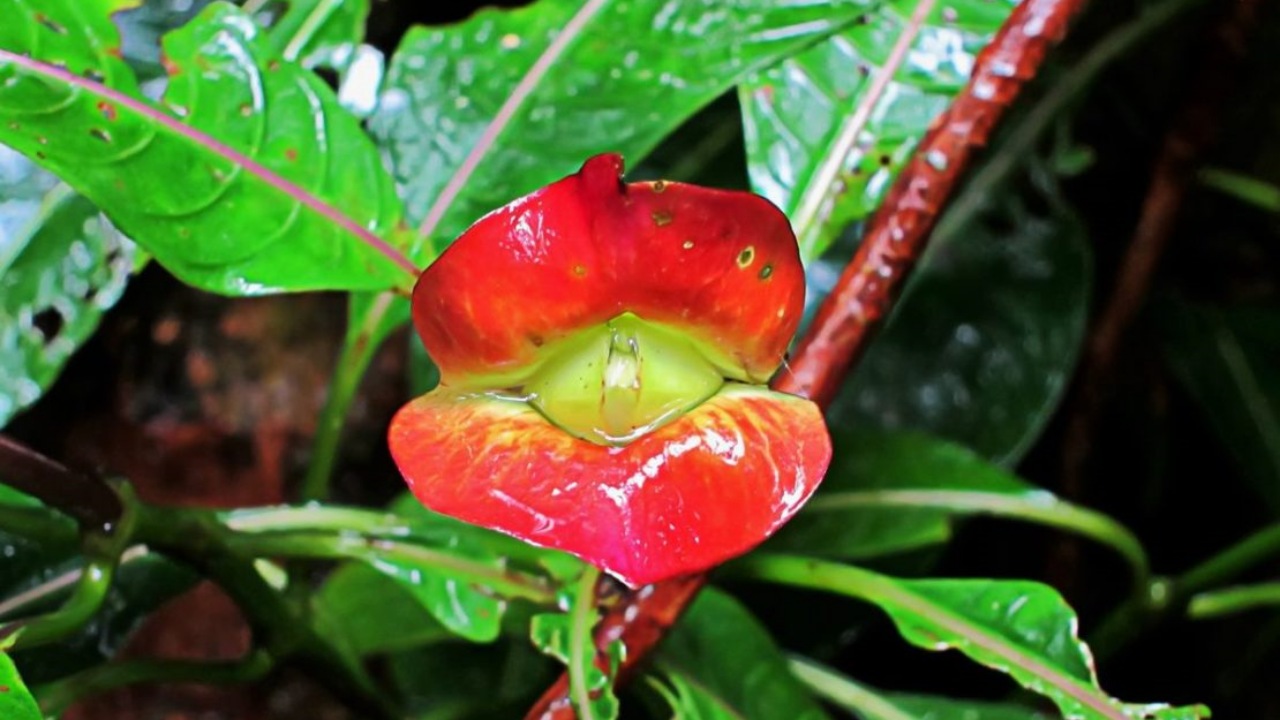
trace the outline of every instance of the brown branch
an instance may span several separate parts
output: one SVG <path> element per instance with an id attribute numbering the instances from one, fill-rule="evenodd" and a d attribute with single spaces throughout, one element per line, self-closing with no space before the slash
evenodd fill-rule
<path id="1" fill-rule="evenodd" d="M 1116 362 L 1123 339 L 1144 305 L 1158 264 L 1176 227 L 1183 201 L 1204 153 L 1212 146 L 1217 134 L 1219 118 L 1233 85 L 1234 71 L 1244 56 L 1246 38 L 1256 21 L 1259 0 L 1237 0 L 1225 6 L 1220 21 L 1206 31 L 1207 41 L 1196 73 L 1179 112 L 1167 132 L 1153 166 L 1152 175 L 1132 239 L 1120 263 L 1111 293 L 1096 320 L 1085 349 L 1077 381 L 1075 396 L 1063 439 L 1061 495 L 1078 500 L 1084 493 L 1084 479 L 1095 429 L 1114 381 Z M 1064 585 L 1077 564 L 1078 546 L 1069 542 L 1056 549 L 1053 564 L 1065 576 L 1059 584 Z"/>
<path id="2" fill-rule="evenodd" d="M 123 514 L 124 506 L 116 491 L 100 479 L 74 471 L 44 456 L 4 435 L 0 435 L 0 482 L 38 499 L 48 506 L 64 513 L 77 521 L 84 530 L 109 532 Z"/>
<path id="3" fill-rule="evenodd" d="M 923 251 L 929 235 L 976 152 L 988 141 L 992 131 L 1027 81 L 1035 76 L 1050 48 L 1065 35 L 1069 23 L 1085 5 L 1085 0 L 1026 0 L 1016 8 L 991 43 L 981 54 L 969 83 L 946 112 L 936 120 L 872 220 L 860 248 L 821 307 L 807 334 L 802 338 L 787 371 L 775 378 L 774 389 L 810 398 L 826 409 L 853 363 L 865 349 L 899 293 L 912 266 Z M 628 678 L 673 625 L 704 583 L 705 575 L 672 579 L 623 594 L 607 611 L 594 636 L 602 651 L 610 642 L 621 639 L 627 651 L 619 680 Z M 562 675 L 525 717 L 529 720 L 568 720 L 576 716 L 568 698 L 568 678 Z"/>

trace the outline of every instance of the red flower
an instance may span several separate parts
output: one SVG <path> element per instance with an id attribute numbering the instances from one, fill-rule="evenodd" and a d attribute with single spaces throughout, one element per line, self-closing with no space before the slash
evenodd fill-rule
<path id="1" fill-rule="evenodd" d="M 809 401 L 771 391 L 761 385 L 776 370 L 800 319 L 805 284 L 794 237 L 783 214 L 759 196 L 664 182 L 622 184 L 622 158 L 604 154 L 589 160 L 579 172 L 495 211 L 474 224 L 422 275 L 414 291 L 414 322 L 442 376 L 440 388 L 406 405 L 393 420 L 389 438 L 393 455 L 415 495 L 430 509 L 541 545 L 570 551 L 635 586 L 706 569 L 756 546 L 793 515 L 819 484 L 830 458 L 830 442 L 818 408 Z"/>

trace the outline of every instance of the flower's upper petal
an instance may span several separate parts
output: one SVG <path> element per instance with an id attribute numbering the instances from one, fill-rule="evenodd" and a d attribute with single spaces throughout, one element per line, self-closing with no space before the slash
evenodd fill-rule
<path id="1" fill-rule="evenodd" d="M 636 586 L 709 568 L 756 546 L 794 514 L 818 485 L 830 461 L 831 445 L 819 410 L 812 402 L 760 388 L 733 384 L 685 416 L 620 448 L 600 446 L 571 436 L 553 426 L 525 403 L 439 389 L 406 405 L 393 420 L 389 436 L 392 453 L 415 496 L 430 509 L 537 544 L 569 551 Z"/>
<path id="2" fill-rule="evenodd" d="M 728 377 L 756 383 L 765 381 L 777 367 L 799 322 L 803 306 L 804 279 L 794 237 L 786 217 L 768 201 L 751 193 L 718 190 L 677 183 L 621 183 L 622 161 L 618 155 L 601 155 L 588 160 L 581 171 L 486 215 L 461 236 L 423 274 L 414 290 L 414 321 L 447 386 L 515 385 L 559 339 L 627 312 L 686 333 Z"/>

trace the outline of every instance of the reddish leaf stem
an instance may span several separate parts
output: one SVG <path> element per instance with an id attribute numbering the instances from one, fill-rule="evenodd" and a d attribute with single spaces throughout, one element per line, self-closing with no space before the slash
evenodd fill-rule
<path id="1" fill-rule="evenodd" d="M 884 319 L 967 166 L 1026 83 L 1036 75 L 1050 48 L 1065 35 L 1069 24 L 1084 6 L 1086 0 L 1025 0 L 1013 12 L 989 46 L 981 53 L 970 81 L 951 106 L 933 124 L 871 222 L 859 250 L 820 309 L 808 332 L 801 340 L 789 366 L 773 383 L 776 389 L 810 398 L 826 409 L 855 360 L 866 348 L 873 332 Z M 705 582 L 705 575 L 672 579 L 625 594 L 608 611 L 594 634 L 600 648 L 619 638 L 627 648 L 619 680 L 629 677 L 675 622 Z M 568 696 L 568 679 L 563 675 L 544 694 L 526 716 L 527 720 L 568 720 L 575 717 Z"/>

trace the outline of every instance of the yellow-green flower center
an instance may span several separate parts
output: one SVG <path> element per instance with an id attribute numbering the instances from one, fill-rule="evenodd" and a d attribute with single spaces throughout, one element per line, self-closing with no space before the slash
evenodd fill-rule
<path id="1" fill-rule="evenodd" d="M 696 344 L 681 333 L 643 320 L 631 314 L 623 314 L 598 327 L 586 329 L 561 343 L 519 389 L 531 405 L 556 425 L 574 435 L 599 444 L 622 445 L 673 420 L 713 396 L 725 384 L 725 376 Z"/>

